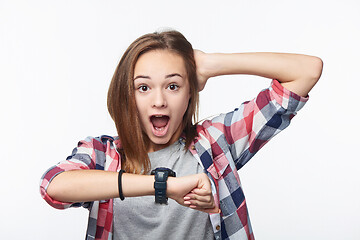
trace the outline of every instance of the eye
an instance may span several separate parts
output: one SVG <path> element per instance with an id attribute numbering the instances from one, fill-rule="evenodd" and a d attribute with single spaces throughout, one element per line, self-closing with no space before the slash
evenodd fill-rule
<path id="1" fill-rule="evenodd" d="M 179 89 L 179 86 L 178 85 L 173 83 L 174 84 L 170 84 L 168 87 L 168 89 L 172 90 L 170 91 L 175 91 Z"/>
<path id="2" fill-rule="evenodd" d="M 149 87 L 145 85 L 140 85 L 138 88 L 139 91 L 142 92 L 147 92 L 149 89 Z"/>

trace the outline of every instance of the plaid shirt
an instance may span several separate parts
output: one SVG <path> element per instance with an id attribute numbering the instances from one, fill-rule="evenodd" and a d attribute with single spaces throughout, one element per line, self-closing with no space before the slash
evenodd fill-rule
<path id="1" fill-rule="evenodd" d="M 297 95 L 284 88 L 277 80 L 273 80 L 270 87 L 261 91 L 256 98 L 251 101 L 245 102 L 238 108 L 231 112 L 217 116 L 211 120 L 207 120 L 197 126 L 198 137 L 193 141 L 189 150 L 204 168 L 211 181 L 215 203 L 221 207 L 221 214 L 210 214 L 210 218 L 216 239 L 254 239 L 243 192 L 237 170 L 244 166 L 255 154 L 265 144 L 274 136 L 289 125 L 290 121 L 297 111 L 301 109 L 308 99 Z M 97 239 L 112 239 L 113 217 L 113 199 L 101 201 L 74 203 L 60 202 L 50 197 L 46 192 L 49 182 L 58 174 L 64 171 L 86 169 L 95 169 L 111 171 L 120 171 L 120 156 L 116 150 L 116 146 L 120 146 L 119 138 L 105 136 L 94 138 L 87 138 L 79 142 L 78 146 L 68 158 L 49 169 L 42 177 L 40 185 L 40 191 L 43 198 L 52 206 L 59 209 L 82 206 L 90 210 L 86 240 Z"/>

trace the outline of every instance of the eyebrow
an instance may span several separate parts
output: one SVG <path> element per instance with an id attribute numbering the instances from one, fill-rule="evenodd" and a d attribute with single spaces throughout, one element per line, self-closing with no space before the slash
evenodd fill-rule
<path id="1" fill-rule="evenodd" d="M 181 77 L 182 78 L 183 78 L 180 74 L 176 73 L 171 73 L 173 74 L 169 74 L 165 76 L 166 79 L 171 78 L 177 76 Z M 132 80 L 135 80 L 139 78 L 151 79 L 150 76 L 143 75 L 139 75 L 137 76 Z"/>

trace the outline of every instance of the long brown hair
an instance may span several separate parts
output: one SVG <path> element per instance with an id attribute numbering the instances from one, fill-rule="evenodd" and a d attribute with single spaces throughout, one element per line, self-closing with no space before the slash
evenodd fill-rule
<path id="1" fill-rule="evenodd" d="M 196 130 L 192 121 L 197 122 L 199 96 L 195 62 L 193 49 L 191 45 L 182 34 L 176 31 L 167 31 L 163 32 L 157 32 L 141 36 L 132 43 L 125 52 L 118 65 L 113 76 L 108 92 L 108 96 L 107 103 L 109 112 L 116 125 L 117 131 L 122 147 L 117 149 L 122 155 L 123 163 L 125 171 L 129 173 L 146 174 L 150 169 L 150 162 L 147 153 L 149 141 L 148 137 L 142 130 L 135 100 L 133 79 L 135 64 L 141 55 L 152 50 L 163 49 L 176 53 L 184 59 L 186 69 L 190 88 L 190 98 L 187 110 L 184 115 L 182 125 L 186 140 L 186 147 L 187 149 L 196 136 Z"/>

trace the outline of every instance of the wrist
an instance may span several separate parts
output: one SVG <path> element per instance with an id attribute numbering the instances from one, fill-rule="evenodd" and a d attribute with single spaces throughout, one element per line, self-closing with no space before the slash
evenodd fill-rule
<path id="1" fill-rule="evenodd" d="M 154 195 L 154 176 L 148 175 L 143 175 L 128 173 L 123 173 L 122 178 L 122 189 L 124 197 L 137 197 L 141 196 Z"/>
<path id="2" fill-rule="evenodd" d="M 220 71 L 219 67 L 219 63 L 217 58 L 219 54 L 215 53 L 205 53 L 201 52 L 201 54 L 198 54 L 198 56 L 196 60 L 197 65 L 197 69 L 198 75 L 205 79 L 208 79 L 212 77 L 218 76 Z"/>
<path id="3" fill-rule="evenodd" d="M 168 198 L 174 199 L 174 197 L 176 193 L 176 185 L 179 178 L 173 177 L 168 177 L 167 184 L 167 190 L 166 194 Z"/>

